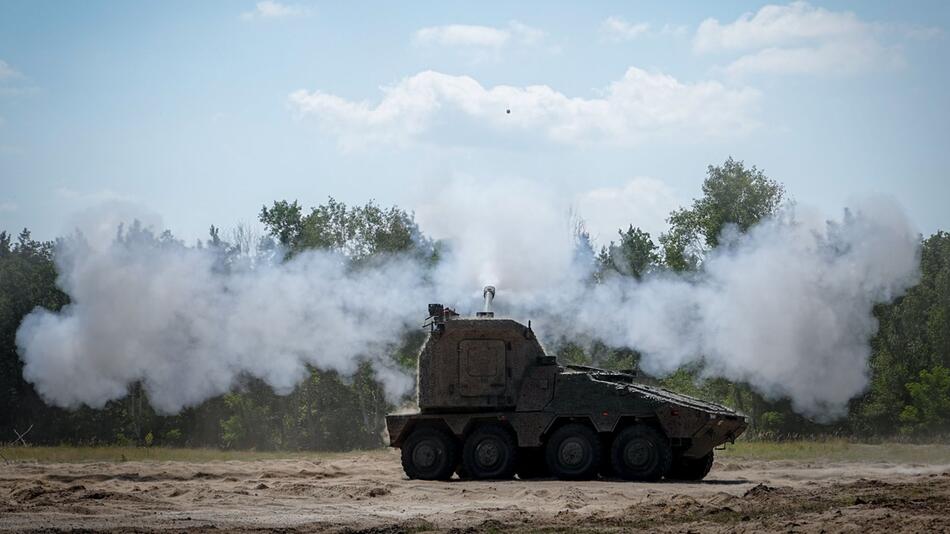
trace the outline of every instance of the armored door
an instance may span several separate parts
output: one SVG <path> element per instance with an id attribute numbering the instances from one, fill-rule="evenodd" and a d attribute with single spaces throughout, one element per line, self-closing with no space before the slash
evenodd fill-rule
<path id="1" fill-rule="evenodd" d="M 504 396 L 507 389 L 507 358 L 506 343 L 501 340 L 464 340 L 459 343 L 459 374 L 460 394 L 467 397 L 490 396 Z"/>

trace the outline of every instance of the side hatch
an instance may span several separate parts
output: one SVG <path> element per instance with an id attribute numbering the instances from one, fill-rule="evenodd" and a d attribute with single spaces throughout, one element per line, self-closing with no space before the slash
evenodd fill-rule
<path id="1" fill-rule="evenodd" d="M 500 397 L 505 395 L 507 390 L 507 356 L 506 343 L 501 340 L 490 340 L 464 340 L 459 343 L 459 373 L 460 395 L 467 397 Z"/>

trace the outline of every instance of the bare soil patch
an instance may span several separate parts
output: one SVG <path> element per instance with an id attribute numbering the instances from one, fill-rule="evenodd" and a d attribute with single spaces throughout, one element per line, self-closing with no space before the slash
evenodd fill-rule
<path id="1" fill-rule="evenodd" d="M 645 532 L 950 532 L 950 465 L 938 463 L 908 463 L 873 461 L 786 460 L 728 457 L 718 460 L 707 480 L 701 483 L 632 483 L 617 481 L 566 482 L 551 480 L 480 482 L 428 482 L 407 480 L 401 471 L 396 450 L 327 457 L 201 462 L 159 461 L 71 463 L 14 462 L 0 467 L 0 530 L 48 532 L 71 531 L 198 531 L 471 532 L 506 530 L 564 532 L 588 531 Z"/>

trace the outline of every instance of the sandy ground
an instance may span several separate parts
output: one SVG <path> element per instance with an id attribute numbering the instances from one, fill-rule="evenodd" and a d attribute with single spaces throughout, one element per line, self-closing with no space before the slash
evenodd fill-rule
<path id="1" fill-rule="evenodd" d="M 950 532 L 950 465 L 919 465 L 859 462 L 833 463 L 725 459 L 717 462 L 707 480 L 701 483 L 632 483 L 617 481 L 563 482 L 554 480 L 488 482 L 411 482 L 403 476 L 395 450 L 312 460 L 274 460 L 194 463 L 178 462 L 139 462 L 60 464 L 14 463 L 0 466 L 0 530 L 35 531 L 179 531 L 188 529 L 209 531 L 470 532 L 511 530 L 571 532 L 589 530 L 663 532 Z"/>

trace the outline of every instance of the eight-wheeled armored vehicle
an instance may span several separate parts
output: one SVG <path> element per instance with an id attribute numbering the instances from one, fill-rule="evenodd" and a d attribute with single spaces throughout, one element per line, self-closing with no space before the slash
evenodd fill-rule
<path id="1" fill-rule="evenodd" d="M 603 475 L 642 481 L 656 481 L 661 479 L 702 480 L 711 469 L 714 448 L 726 442 L 733 442 L 747 427 L 746 419 L 732 409 L 638 382 L 634 374 L 572 365 L 559 365 L 555 357 L 546 354 L 529 325 L 494 316 L 490 309 L 495 289 L 485 287 L 485 311 L 466 319 L 440 304 L 430 304 L 426 326 L 431 330 L 418 360 L 418 413 L 389 415 L 386 419 L 391 446 L 399 448 L 405 473 L 413 479 L 446 480 L 458 473 L 461 478 L 496 479 L 552 476 L 563 479 L 588 479 Z"/>

